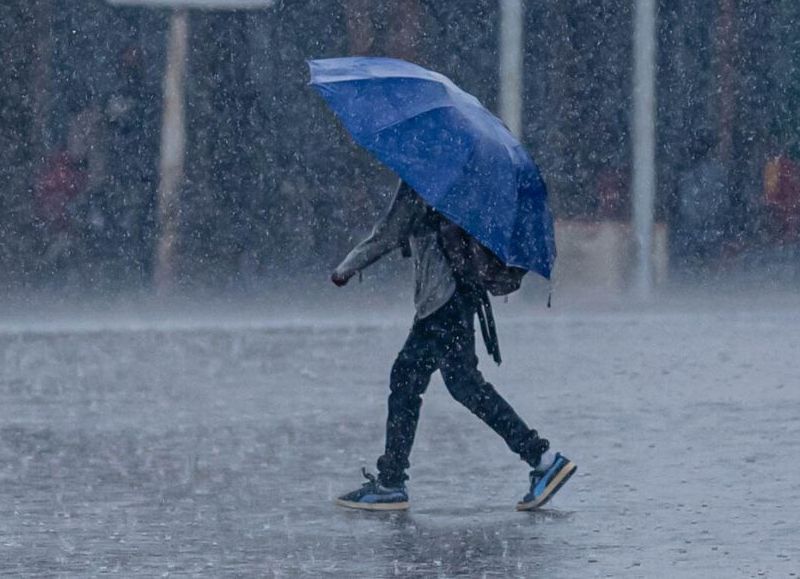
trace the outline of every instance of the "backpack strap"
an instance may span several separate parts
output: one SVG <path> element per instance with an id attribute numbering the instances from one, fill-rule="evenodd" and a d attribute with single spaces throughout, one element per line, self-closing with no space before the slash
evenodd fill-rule
<path id="1" fill-rule="evenodd" d="M 487 291 L 483 290 L 480 294 L 477 310 L 482 335 L 489 355 L 491 355 L 496 364 L 500 365 L 502 361 L 493 313 L 490 299 Z"/>
<path id="2" fill-rule="evenodd" d="M 402 243 L 401 248 L 401 254 L 402 258 L 411 258 L 412 254 L 410 243 L 410 241 L 407 237 Z"/>
<path id="3" fill-rule="evenodd" d="M 476 276 L 471 275 L 465 270 L 470 266 L 468 255 L 452 255 L 453 251 L 448 249 L 443 236 L 442 228 L 452 226 L 441 218 L 436 231 L 438 245 L 441 251 L 449 265 L 459 291 L 464 292 L 475 305 L 483 340 L 488 353 L 492 357 L 496 364 L 500 365 L 502 361 L 494 316 L 488 291 L 479 284 Z M 463 248 L 458 247 L 456 251 L 461 250 L 467 251 L 469 247 L 465 244 Z"/>

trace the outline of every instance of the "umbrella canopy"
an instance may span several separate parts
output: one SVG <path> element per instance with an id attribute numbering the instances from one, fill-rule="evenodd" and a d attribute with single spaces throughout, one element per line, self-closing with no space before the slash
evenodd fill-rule
<path id="1" fill-rule="evenodd" d="M 555 257 L 555 247 L 552 215 L 547 205 L 547 191 L 536 164 L 522 146 L 499 119 L 482 106 L 476 98 L 460 89 L 445 76 L 401 60 L 385 58 L 353 57 L 309 61 L 311 81 L 346 127 L 354 139 L 407 182 L 434 208 L 469 233 L 507 264 L 534 271 L 549 279 Z"/>

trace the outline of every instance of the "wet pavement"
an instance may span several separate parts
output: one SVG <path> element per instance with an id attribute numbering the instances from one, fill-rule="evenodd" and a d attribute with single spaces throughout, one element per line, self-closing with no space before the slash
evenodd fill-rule
<path id="1" fill-rule="evenodd" d="M 500 306 L 500 335 L 505 361 L 500 369 L 483 360 L 486 375 L 530 423 L 579 464 L 579 472 L 543 512 L 516 513 L 513 505 L 525 492 L 527 471 L 494 434 L 451 399 L 436 376 L 426 396 L 410 474 L 411 511 L 401 514 L 371 514 L 335 508 L 334 496 L 360 484 L 360 466 L 371 467 L 381 451 L 388 369 L 408 329 L 401 316 L 362 312 L 365 322 L 328 320 L 179 325 L 168 323 L 84 327 L 0 328 L 0 576 L 120 576 L 497 577 L 788 577 L 800 574 L 800 387 L 798 365 L 800 312 L 796 308 L 713 310 L 683 308 L 524 313 L 510 306 Z"/>

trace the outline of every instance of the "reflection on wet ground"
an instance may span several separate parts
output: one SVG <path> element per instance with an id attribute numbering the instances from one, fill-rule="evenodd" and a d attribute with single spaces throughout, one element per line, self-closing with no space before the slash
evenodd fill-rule
<path id="1" fill-rule="evenodd" d="M 579 463 L 579 472 L 546 511 L 518 514 L 513 507 L 525 491 L 527 472 L 496 436 L 449 398 L 437 377 L 427 393 L 409 481 L 413 508 L 407 513 L 367 513 L 334 508 L 334 496 L 360 484 L 359 467 L 371 467 L 382 446 L 387 370 L 404 337 L 404 328 L 390 325 L 158 330 L 4 332 L 0 342 L 0 575 L 17 576 L 118 574 L 136 576 L 523 577 L 628 576 L 789 576 L 800 568 L 795 540 L 800 533 L 800 402 L 796 390 L 797 315 L 728 316 L 664 314 L 551 317 L 501 324 L 506 361 L 500 369 L 484 364 L 487 376 L 528 420 Z"/>

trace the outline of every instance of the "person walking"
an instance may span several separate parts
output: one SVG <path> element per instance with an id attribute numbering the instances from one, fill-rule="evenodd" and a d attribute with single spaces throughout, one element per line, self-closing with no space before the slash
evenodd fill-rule
<path id="1" fill-rule="evenodd" d="M 368 237 L 356 246 L 336 268 L 331 277 L 333 284 L 344 287 L 354 275 L 394 250 L 402 249 L 413 257 L 415 284 L 414 298 L 416 313 L 409 335 L 391 369 L 384 454 L 377 460 L 377 476 L 362 470 L 367 481 L 360 488 L 339 497 L 336 502 L 339 506 L 369 510 L 400 510 L 409 508 L 406 473 L 418 423 L 423 395 L 434 372 L 439 370 L 451 395 L 502 437 L 510 449 L 531 466 L 529 491 L 517 505 L 517 510 L 531 510 L 543 506 L 575 472 L 577 466 L 561 453 L 550 451 L 550 444 L 523 421 L 509 404 L 480 373 L 476 353 L 474 319 L 488 299 L 476 273 L 470 270 L 470 259 L 453 239 L 468 239 L 465 233 L 430 206 L 408 184 L 401 180 L 387 213 L 379 220 Z M 487 345 L 499 363 L 499 352 L 496 341 Z"/>

